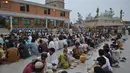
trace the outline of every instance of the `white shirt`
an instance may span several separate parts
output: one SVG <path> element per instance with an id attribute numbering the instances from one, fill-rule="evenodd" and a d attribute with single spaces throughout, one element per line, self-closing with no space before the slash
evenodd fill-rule
<path id="1" fill-rule="evenodd" d="M 48 46 L 48 39 L 44 38 L 42 39 Z"/>
<path id="2" fill-rule="evenodd" d="M 32 41 L 32 36 L 27 37 L 29 38 L 29 41 Z"/>
<path id="3" fill-rule="evenodd" d="M 120 50 L 119 49 L 117 50 L 112 50 L 112 55 L 114 59 L 115 60 L 119 60 L 120 56 Z"/>
<path id="4" fill-rule="evenodd" d="M 103 68 L 107 66 L 108 66 L 109 70 L 112 71 L 112 67 L 110 65 L 109 59 L 107 57 L 103 56 L 106 60 L 106 64 L 101 67 Z"/>
<path id="5" fill-rule="evenodd" d="M 54 38 L 55 50 L 58 50 L 59 48 L 59 44 L 57 38 Z"/>
<path id="6" fill-rule="evenodd" d="M 47 54 L 46 63 L 52 64 L 53 63 L 58 64 L 58 62 L 57 58 L 55 56 L 56 59 L 54 61 L 53 59 L 55 55 L 53 54 L 54 55 L 50 55 L 48 52 Z M 41 60 L 41 56 L 39 57 L 36 58 L 40 60 Z"/>
<path id="7" fill-rule="evenodd" d="M 50 41 L 49 44 L 48 48 L 54 48 L 55 50 L 55 45 L 53 41 Z"/>
<path id="8" fill-rule="evenodd" d="M 55 55 L 56 54 L 50 55 L 50 53 L 47 53 L 46 64 L 47 68 L 51 69 L 53 67 L 52 64 L 52 63 L 56 63 L 54 64 L 58 65 L 58 60 Z M 38 60 L 41 60 L 41 57 L 37 57 Z M 53 60 L 54 57 L 55 60 Z"/>
<path id="9" fill-rule="evenodd" d="M 72 29 L 69 29 L 69 33 L 72 37 Z"/>

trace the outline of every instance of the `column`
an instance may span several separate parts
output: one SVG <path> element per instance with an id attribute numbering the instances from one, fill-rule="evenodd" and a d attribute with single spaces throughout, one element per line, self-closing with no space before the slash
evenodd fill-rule
<path id="1" fill-rule="evenodd" d="M 46 28 L 48 28 L 48 19 L 46 19 Z"/>
<path id="2" fill-rule="evenodd" d="M 8 17 L 10 18 L 10 31 L 12 31 L 12 16 Z"/>
<path id="3" fill-rule="evenodd" d="M 56 20 L 54 20 L 54 27 L 56 27 Z"/>

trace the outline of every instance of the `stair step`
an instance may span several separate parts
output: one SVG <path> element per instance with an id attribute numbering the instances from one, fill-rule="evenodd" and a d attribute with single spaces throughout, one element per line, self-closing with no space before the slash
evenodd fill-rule
<path id="1" fill-rule="evenodd" d="M 10 32 L 8 29 L 4 28 L 0 28 L 0 34 L 9 34 Z"/>

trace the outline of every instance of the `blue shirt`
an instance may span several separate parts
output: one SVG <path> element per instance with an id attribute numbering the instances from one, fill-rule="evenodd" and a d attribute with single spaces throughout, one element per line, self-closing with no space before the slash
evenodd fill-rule
<path id="1" fill-rule="evenodd" d="M 3 44 L 4 42 L 2 38 L 0 38 L 0 43 Z"/>

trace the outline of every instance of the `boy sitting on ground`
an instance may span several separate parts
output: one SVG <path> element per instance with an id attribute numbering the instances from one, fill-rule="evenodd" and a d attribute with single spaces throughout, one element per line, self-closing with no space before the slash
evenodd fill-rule
<path id="1" fill-rule="evenodd" d="M 67 45 L 64 45 L 63 54 L 58 57 L 58 60 L 59 64 L 58 62 L 59 67 L 64 68 L 62 69 L 66 69 L 70 67 L 70 60 L 68 54 L 68 52 Z"/>

